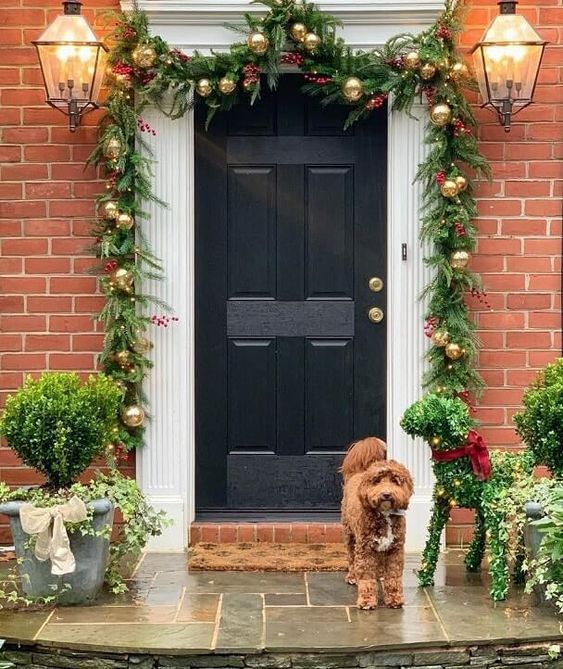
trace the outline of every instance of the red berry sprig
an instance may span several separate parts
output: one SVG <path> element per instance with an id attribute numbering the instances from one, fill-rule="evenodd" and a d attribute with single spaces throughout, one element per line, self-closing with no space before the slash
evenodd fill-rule
<path id="1" fill-rule="evenodd" d="M 375 95 L 369 98 L 365 104 L 365 109 L 368 111 L 372 111 L 380 108 L 384 105 L 388 95 L 382 94 L 378 94 L 380 95 Z"/>
<path id="2" fill-rule="evenodd" d="M 452 35 L 451 36 L 451 31 L 445 25 L 441 24 L 439 24 L 437 28 L 436 35 L 439 38 L 446 40 L 450 40 Z"/>
<path id="3" fill-rule="evenodd" d="M 333 81 L 332 77 L 325 75 L 318 75 L 314 73 L 305 73 L 304 76 L 305 81 L 318 85 L 325 85 Z"/>
<path id="4" fill-rule="evenodd" d="M 169 55 L 174 58 L 175 58 L 181 62 L 184 63 L 188 62 L 192 57 L 186 54 L 178 48 L 175 48 L 170 50 Z"/>
<path id="5" fill-rule="evenodd" d="M 150 319 L 151 323 L 157 326 L 166 328 L 172 322 L 178 322 L 180 318 L 176 316 L 158 315 L 153 315 Z"/>
<path id="6" fill-rule="evenodd" d="M 455 393 L 455 396 L 465 402 L 469 409 L 471 413 L 475 413 L 476 409 L 471 398 L 470 394 L 468 390 L 464 390 Z"/>
<path id="7" fill-rule="evenodd" d="M 485 291 L 473 288 L 471 291 L 471 295 L 477 299 L 481 304 L 483 306 L 489 309 L 493 308 L 487 298 L 487 294 Z"/>
<path id="8" fill-rule="evenodd" d="M 137 37 L 137 33 L 131 26 L 127 25 L 122 28 L 121 33 L 124 39 L 127 40 L 132 40 L 136 38 Z"/>
<path id="9" fill-rule="evenodd" d="M 141 117 L 140 116 L 137 120 L 138 128 L 140 132 L 146 132 L 154 136 L 157 134 L 155 129 L 151 127 L 149 123 Z"/>
<path id="10" fill-rule="evenodd" d="M 253 64 L 248 64 L 243 67 L 243 73 L 244 77 L 243 82 L 243 87 L 248 90 L 251 90 L 258 83 L 260 74 L 261 71 L 259 67 Z"/>
<path id="11" fill-rule="evenodd" d="M 112 68 L 112 72 L 113 74 L 122 76 L 129 79 L 134 75 L 135 71 L 133 67 L 125 62 L 119 61 Z"/>
<path id="12" fill-rule="evenodd" d="M 152 80 L 156 77 L 156 73 L 154 72 L 144 72 L 140 75 L 140 79 L 143 86 L 146 86 L 151 83 Z"/>
<path id="13" fill-rule="evenodd" d="M 294 65 L 300 66 L 304 61 L 303 55 L 297 52 L 283 52 L 279 61 L 283 64 Z"/>
<path id="14" fill-rule="evenodd" d="M 441 170 L 435 174 L 435 180 L 438 185 L 442 185 L 446 180 L 446 172 L 443 170 Z"/>
<path id="15" fill-rule="evenodd" d="M 433 332 L 436 328 L 438 326 L 439 320 L 437 317 L 428 317 L 425 322 L 424 329 L 424 333 L 426 337 L 430 338 Z"/>
<path id="16" fill-rule="evenodd" d="M 117 269 L 118 265 L 118 263 L 115 259 L 107 262 L 104 267 L 105 272 L 112 272 Z"/>
<path id="17" fill-rule="evenodd" d="M 454 223 L 454 228 L 455 230 L 457 235 L 461 237 L 465 237 L 467 234 L 466 230 L 463 224 L 459 222 Z"/>
<path id="18" fill-rule="evenodd" d="M 405 57 L 402 55 L 395 58 L 391 59 L 385 61 L 386 64 L 396 69 L 404 69 L 405 65 Z"/>
<path id="19" fill-rule="evenodd" d="M 456 119 L 453 124 L 454 131 L 454 137 L 458 137 L 464 134 L 471 134 L 472 130 L 463 123 L 460 119 Z"/>

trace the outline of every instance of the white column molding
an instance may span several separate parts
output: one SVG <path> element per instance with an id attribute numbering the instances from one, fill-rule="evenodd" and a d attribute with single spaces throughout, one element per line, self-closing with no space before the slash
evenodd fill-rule
<path id="1" fill-rule="evenodd" d="M 194 133 L 192 112 L 181 120 L 171 121 L 154 109 L 143 113 L 158 134 L 149 138 L 155 161 L 154 192 L 169 205 L 167 209 L 150 203 L 151 220 L 144 225 L 144 231 L 157 256 L 162 259 L 166 274 L 165 282 L 148 282 L 143 289 L 169 302 L 181 319 L 164 330 L 155 332 L 152 357 L 156 368 L 145 384 L 153 418 L 147 428 L 147 447 L 138 452 L 138 481 L 154 506 L 167 512 L 174 522 L 173 527 L 151 542 L 151 549 L 182 549 L 186 546 L 188 525 L 194 519 L 195 459 L 194 359 L 193 325 L 194 321 Z M 390 456 L 403 461 L 413 473 L 416 483 L 416 493 L 408 516 L 407 550 L 420 550 L 424 544 L 427 521 L 430 510 L 432 479 L 427 446 L 411 440 L 400 430 L 399 421 L 405 408 L 419 396 L 425 346 L 422 330 L 424 308 L 417 299 L 430 276 L 422 261 L 423 252 L 418 241 L 421 186 L 412 183 L 419 163 L 425 156 L 424 123 L 395 112 L 389 116 L 388 141 L 388 307 L 387 312 L 388 342 L 388 439 Z M 222 24 L 239 18 L 244 11 L 258 11 L 246 0 L 139 0 L 139 6 L 149 13 L 152 33 L 160 36 L 172 46 L 188 51 L 226 48 L 237 37 Z M 434 20 L 442 6 L 442 0 L 327 0 L 320 3 L 322 9 L 334 14 L 344 22 L 342 34 L 350 45 L 357 48 L 375 48 L 397 33 L 422 31 Z M 401 246 L 407 244 L 407 262 L 401 261 Z M 129 2 L 122 1 L 123 9 L 131 8 Z"/>
<path id="2" fill-rule="evenodd" d="M 415 494 L 408 513 L 407 550 L 420 550 L 424 544 L 431 506 L 433 481 L 428 446 L 420 439 L 413 440 L 402 431 L 399 422 L 404 410 L 421 395 L 421 379 L 425 368 L 424 359 L 427 343 L 423 334 L 424 305 L 419 299 L 423 287 L 430 281 L 431 271 L 422 260 L 428 249 L 423 248 L 418 238 L 420 228 L 422 185 L 414 181 L 418 165 L 426 156 L 429 147 L 424 143 L 425 111 L 419 106 L 412 109 L 414 118 L 399 112 L 390 112 L 388 130 L 388 310 L 388 447 L 390 456 L 404 463 L 412 473 L 415 483 Z M 406 245 L 406 260 L 402 259 L 403 245 Z"/>
<path id="3" fill-rule="evenodd" d="M 138 481 L 155 508 L 164 510 L 174 523 L 162 536 L 151 540 L 150 549 L 167 550 L 183 549 L 187 544 L 187 530 L 194 513 L 194 456 L 195 452 L 194 369 L 194 187 L 194 147 L 193 116 L 191 112 L 181 119 L 171 121 L 156 109 L 146 109 L 144 116 L 158 134 L 147 139 L 154 156 L 154 192 L 169 206 L 163 207 L 156 203 L 146 203 L 151 218 L 143 225 L 143 231 L 156 256 L 162 259 L 165 275 L 165 281 L 147 281 L 143 290 L 163 300 L 173 308 L 180 320 L 166 327 L 154 327 L 152 358 L 155 371 L 149 375 L 145 387 L 153 417 L 147 425 L 146 446 L 137 452 Z"/>

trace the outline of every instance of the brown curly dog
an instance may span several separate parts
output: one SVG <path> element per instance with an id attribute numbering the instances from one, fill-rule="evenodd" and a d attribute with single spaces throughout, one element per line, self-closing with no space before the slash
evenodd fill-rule
<path id="1" fill-rule="evenodd" d="M 386 447 L 384 442 L 374 437 L 370 437 L 352 444 L 345 457 L 341 470 L 344 480 L 344 494 L 342 504 L 342 520 L 349 561 L 349 570 L 345 580 L 351 584 L 357 584 L 358 590 L 357 606 L 363 609 L 377 608 L 378 582 L 382 582 L 384 604 L 392 609 L 402 607 L 404 603 L 403 587 L 404 545 L 406 530 L 405 512 L 413 492 L 413 482 L 409 472 L 402 464 L 392 460 L 385 460 Z"/>

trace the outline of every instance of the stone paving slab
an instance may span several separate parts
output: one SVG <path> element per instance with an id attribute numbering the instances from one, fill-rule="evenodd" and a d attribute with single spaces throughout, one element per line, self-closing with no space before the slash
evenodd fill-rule
<path id="1" fill-rule="evenodd" d="M 418 563 L 416 558 L 407 556 L 405 574 L 406 605 L 403 610 L 378 609 L 374 611 L 360 611 L 355 608 L 355 588 L 345 584 L 342 572 L 297 574 L 225 572 L 187 572 L 184 554 L 147 554 L 129 584 L 132 592 L 117 596 L 104 593 L 96 606 L 58 608 L 39 611 L 0 612 L 0 637 L 15 642 L 79 650 L 175 654 L 221 653 L 248 654 L 266 651 L 274 654 L 311 651 L 324 653 L 417 648 L 498 642 L 506 643 L 553 639 L 560 642 L 562 636 L 560 623 L 552 609 L 534 607 L 531 598 L 514 588 L 506 602 L 494 604 L 487 595 L 488 575 L 486 569 L 477 574 L 466 574 L 459 553 L 448 552 L 440 561 L 435 588 L 417 588 L 414 571 Z M 487 668 L 488 659 L 474 656 L 472 664 Z M 440 666 L 441 662 L 425 662 L 425 666 Z"/>

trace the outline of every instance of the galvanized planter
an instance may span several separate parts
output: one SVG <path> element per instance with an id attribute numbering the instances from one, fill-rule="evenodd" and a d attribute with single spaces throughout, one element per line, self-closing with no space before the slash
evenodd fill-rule
<path id="1" fill-rule="evenodd" d="M 71 547 L 76 563 L 75 572 L 61 576 L 51 575 L 51 561 L 40 562 L 26 545 L 30 537 L 23 531 L 20 521 L 20 508 L 23 502 L 13 501 L 0 504 L 0 513 L 9 517 L 17 557 L 24 559 L 18 568 L 21 578 L 23 592 L 31 598 L 49 597 L 58 592 L 58 602 L 62 604 L 84 604 L 93 602 L 102 587 L 109 556 L 109 538 L 98 536 L 84 536 L 78 532 L 68 532 Z M 114 507 L 109 499 L 98 499 L 87 504 L 88 508 L 93 510 L 92 526 L 97 532 L 113 524 Z"/>
<path id="2" fill-rule="evenodd" d="M 530 557 L 536 557 L 540 545 L 543 537 L 542 533 L 531 523 L 541 518 L 545 515 L 542 505 L 536 502 L 526 502 L 525 509 L 527 520 L 524 530 L 524 538 L 526 548 Z M 546 600 L 544 586 L 539 584 L 534 586 L 534 592 L 540 604 L 544 606 L 553 606 L 552 602 Z"/>

